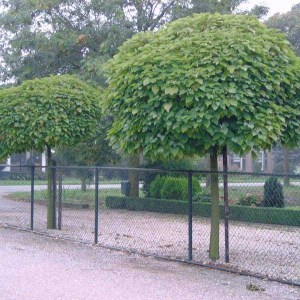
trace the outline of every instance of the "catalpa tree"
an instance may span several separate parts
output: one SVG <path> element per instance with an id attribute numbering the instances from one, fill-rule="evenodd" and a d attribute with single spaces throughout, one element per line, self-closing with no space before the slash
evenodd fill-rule
<path id="1" fill-rule="evenodd" d="M 99 102 L 100 94 L 97 90 L 81 81 L 74 76 L 65 75 L 25 81 L 19 86 L 13 87 L 6 89 L 0 90 L 0 160 L 14 153 L 20 153 L 34 149 L 33 150 L 42 152 L 47 149 L 48 173 L 48 228 L 50 229 L 55 227 L 53 215 L 53 211 L 50 174 L 49 174 L 51 163 L 51 149 L 57 146 L 70 146 L 88 138 L 92 134 L 96 131 L 98 120 L 100 117 L 100 107 Z"/>
<path id="2" fill-rule="evenodd" d="M 113 145 L 129 153 L 143 151 L 144 155 L 157 159 L 182 158 L 186 156 L 211 154 L 211 171 L 218 172 L 217 157 L 225 146 L 230 150 L 240 155 L 260 149 L 270 149 L 274 143 L 281 142 L 292 146 L 299 138 L 300 71 L 298 59 L 283 35 L 275 30 L 269 29 L 255 18 L 247 16 L 201 14 L 179 20 L 154 33 L 148 32 L 138 34 L 124 44 L 117 55 L 109 62 L 107 69 L 109 86 L 107 90 L 107 105 L 114 111 L 115 117 L 109 136 Z M 211 186 L 212 208 L 210 246 L 210 258 L 216 260 L 219 256 L 219 199 L 218 176 L 213 173 Z"/>

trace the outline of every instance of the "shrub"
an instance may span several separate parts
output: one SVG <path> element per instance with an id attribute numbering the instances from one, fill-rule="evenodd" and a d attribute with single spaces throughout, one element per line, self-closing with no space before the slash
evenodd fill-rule
<path id="1" fill-rule="evenodd" d="M 155 198 L 172 199 L 177 200 L 181 200 L 188 201 L 188 179 L 185 177 L 178 177 L 162 176 L 164 177 L 159 176 L 151 183 L 150 188 L 150 197 Z M 192 185 L 192 195 L 194 196 L 199 193 L 200 193 L 201 189 L 198 180 L 195 178 L 193 178 Z"/>
<path id="2" fill-rule="evenodd" d="M 155 169 L 157 168 L 161 169 L 166 170 L 166 172 L 164 176 L 180 177 L 180 175 L 176 175 L 176 173 L 172 172 L 167 172 L 167 170 L 186 170 L 197 169 L 198 166 L 190 160 L 186 159 L 182 159 L 180 160 L 158 161 L 156 161 L 149 163 L 146 164 L 142 167 Z M 143 187 L 142 189 L 146 197 L 151 197 L 150 194 L 150 186 L 153 181 L 159 176 L 163 176 L 158 173 L 159 172 L 151 171 L 147 171 L 149 172 L 144 172 L 141 177 L 141 180 L 143 180 Z"/>
<path id="3" fill-rule="evenodd" d="M 158 175 L 151 183 L 149 189 L 149 196 L 153 198 L 161 198 L 161 191 L 165 181 L 167 177 L 166 176 L 162 176 Z"/>
<path id="4" fill-rule="evenodd" d="M 247 193 L 246 195 L 240 197 L 237 203 L 237 205 L 248 206 L 252 206 L 257 207 L 262 206 L 262 195 L 260 194 Z"/>
<path id="5" fill-rule="evenodd" d="M 264 190 L 263 205 L 265 207 L 280 207 L 278 208 L 284 207 L 284 198 L 282 185 L 278 182 L 278 178 L 273 177 L 269 177 L 266 181 L 264 186 Z"/>
<path id="6" fill-rule="evenodd" d="M 161 190 L 161 194 L 160 198 L 168 199 L 183 200 L 188 200 L 188 188 L 187 179 L 183 178 L 166 177 L 166 178 L 163 185 Z"/>

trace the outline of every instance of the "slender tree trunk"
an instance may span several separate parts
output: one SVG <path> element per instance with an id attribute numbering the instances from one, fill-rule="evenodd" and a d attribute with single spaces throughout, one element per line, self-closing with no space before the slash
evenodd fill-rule
<path id="1" fill-rule="evenodd" d="M 289 150 L 287 146 L 284 146 L 284 172 L 286 175 L 284 177 L 284 184 L 285 186 L 289 186 L 290 184 L 290 179 L 288 175 L 290 171 L 289 168 Z"/>
<path id="2" fill-rule="evenodd" d="M 139 197 L 139 172 L 134 170 L 129 170 L 128 173 L 130 187 L 129 190 L 129 197 Z M 140 159 L 139 154 L 134 154 L 129 156 L 129 167 L 132 168 L 137 168 L 139 167 Z"/>
<path id="3" fill-rule="evenodd" d="M 87 188 L 87 178 L 85 177 L 83 178 L 81 178 L 81 191 L 86 192 Z"/>
<path id="4" fill-rule="evenodd" d="M 205 160 L 205 168 L 208 170 L 210 170 L 210 156 L 208 155 L 206 155 Z M 210 188 L 211 180 L 211 176 L 212 175 L 208 174 L 206 176 L 206 187 L 207 189 Z"/>
<path id="5" fill-rule="evenodd" d="M 209 255 L 210 259 L 215 260 L 219 259 L 219 226 L 220 220 L 219 197 L 219 185 L 218 174 L 215 172 L 218 172 L 218 150 L 215 145 L 211 154 L 210 159 L 210 167 L 212 172 L 211 177 L 211 187 L 210 185 L 211 191 L 211 225 L 210 240 Z"/>
<path id="6" fill-rule="evenodd" d="M 52 156 L 51 149 L 48 145 L 47 148 L 47 194 L 47 228 L 50 229 L 54 229 L 55 227 L 53 215 L 54 212 L 52 211 L 54 210 L 53 203 L 53 199 L 52 180 L 52 168 L 51 170 L 52 164 Z"/>

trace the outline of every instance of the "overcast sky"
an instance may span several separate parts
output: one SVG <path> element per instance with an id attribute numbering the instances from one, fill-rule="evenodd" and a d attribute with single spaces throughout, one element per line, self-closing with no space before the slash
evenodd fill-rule
<path id="1" fill-rule="evenodd" d="M 298 3 L 300 3 L 300 0 L 248 0 L 248 4 L 243 5 L 243 6 L 250 7 L 254 6 L 256 4 L 261 4 L 270 7 L 270 11 L 269 16 L 271 16 L 278 12 L 285 12 L 289 11 L 292 7 L 294 5 Z"/>

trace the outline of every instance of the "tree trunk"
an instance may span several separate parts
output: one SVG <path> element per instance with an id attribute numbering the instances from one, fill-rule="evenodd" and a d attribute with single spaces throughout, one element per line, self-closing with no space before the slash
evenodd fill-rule
<path id="1" fill-rule="evenodd" d="M 289 168 L 289 150 L 287 146 L 284 146 L 284 174 L 285 172 L 284 180 L 284 184 L 285 186 L 289 186 L 290 184 L 290 179 L 288 175 L 290 171 Z"/>
<path id="2" fill-rule="evenodd" d="M 211 184 L 210 188 L 211 192 L 211 225 L 210 238 L 209 257 L 214 261 L 219 259 L 219 224 L 220 220 L 219 197 L 219 185 L 218 174 L 215 172 L 218 172 L 218 154 L 217 147 L 215 146 L 210 156 L 210 164 L 211 174 Z"/>
<path id="3" fill-rule="evenodd" d="M 88 178 L 84 177 L 82 178 L 81 179 L 81 191 L 86 192 L 87 188 L 87 179 Z"/>
<path id="4" fill-rule="evenodd" d="M 128 173 L 130 187 L 129 188 L 129 197 L 139 197 L 139 172 L 135 170 L 129 170 Z M 138 168 L 139 166 L 140 159 L 139 154 L 134 154 L 129 156 L 129 167 L 132 168 Z"/>
<path id="5" fill-rule="evenodd" d="M 54 213 L 53 200 L 52 179 L 52 168 L 51 170 L 52 164 L 52 156 L 51 149 L 48 145 L 47 148 L 47 228 L 50 229 L 55 229 L 54 219 L 53 217 Z"/>
<path id="6" fill-rule="evenodd" d="M 208 155 L 206 155 L 205 160 L 205 168 L 208 170 L 210 170 L 210 156 Z M 208 174 L 206 176 L 206 187 L 207 189 L 210 188 L 211 180 L 211 176 L 212 175 Z"/>

